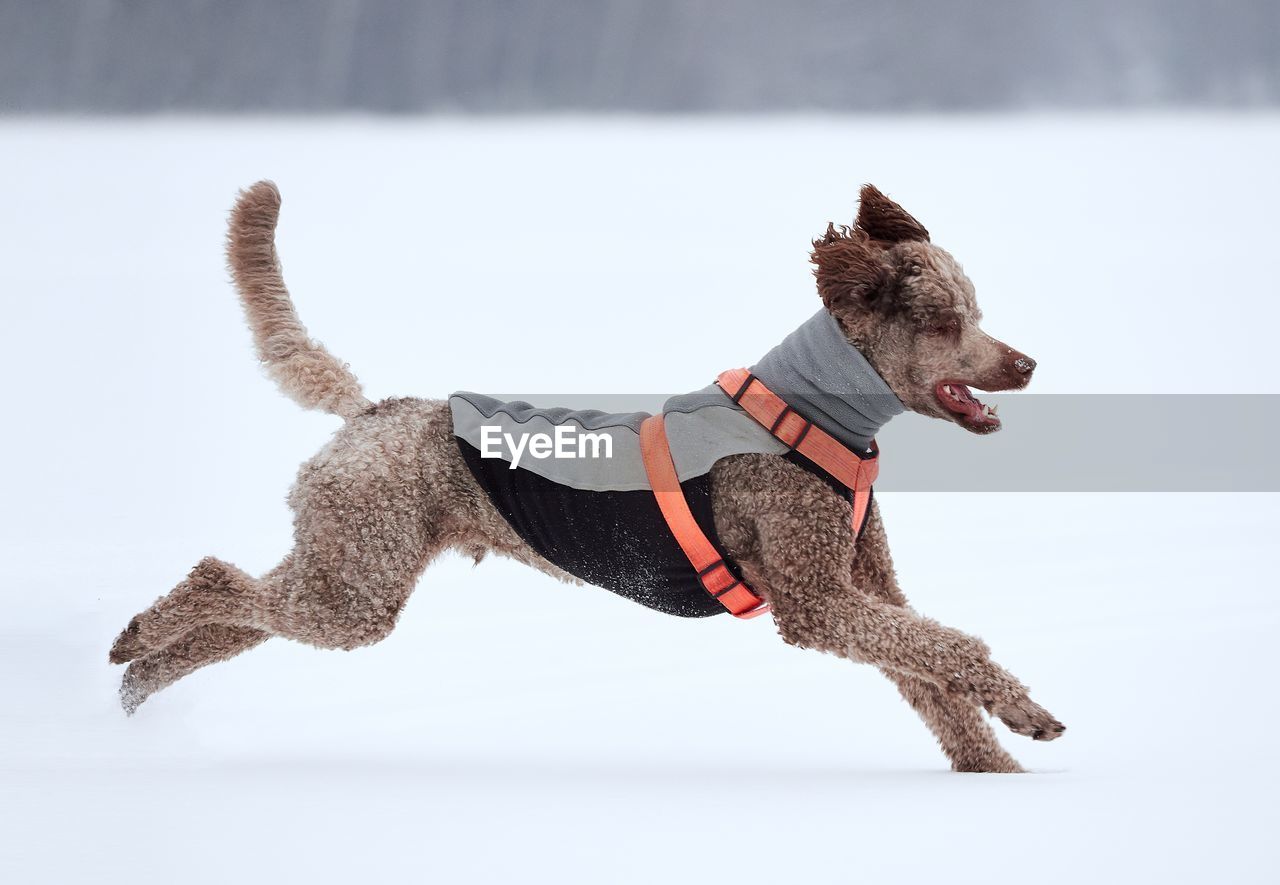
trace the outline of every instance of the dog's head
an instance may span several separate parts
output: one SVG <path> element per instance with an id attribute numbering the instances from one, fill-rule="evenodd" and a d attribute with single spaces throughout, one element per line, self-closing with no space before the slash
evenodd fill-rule
<path id="1" fill-rule="evenodd" d="M 852 344 L 859 349 L 907 408 L 922 414 L 950 420 L 975 433 L 987 434 L 1001 428 L 1000 419 L 971 393 L 970 388 L 992 391 L 1019 389 L 1029 384 L 1036 361 L 983 332 L 973 285 L 951 254 L 931 243 L 928 231 L 913 217 L 870 184 L 861 189 L 858 215 L 853 228 L 829 225 L 825 234 L 813 242 L 812 260 L 821 298 Z"/>

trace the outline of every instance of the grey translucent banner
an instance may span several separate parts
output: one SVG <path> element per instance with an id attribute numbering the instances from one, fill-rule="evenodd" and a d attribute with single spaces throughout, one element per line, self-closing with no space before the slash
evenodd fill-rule
<path id="1" fill-rule="evenodd" d="M 1124 492 L 1280 492 L 1280 467 L 1274 454 L 1280 435 L 1280 394 L 1229 394 L 1085 395 L 1012 393 L 979 395 L 984 402 L 998 406 L 1004 429 L 982 437 L 949 422 L 907 412 L 892 420 L 877 436 L 881 452 L 879 491 Z M 670 394 L 555 394 L 549 395 L 502 395 L 502 399 L 521 399 L 542 407 L 557 406 L 613 412 L 657 412 Z"/>

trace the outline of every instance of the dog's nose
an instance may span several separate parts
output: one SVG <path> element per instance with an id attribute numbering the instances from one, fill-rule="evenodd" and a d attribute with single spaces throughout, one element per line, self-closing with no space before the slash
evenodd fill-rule
<path id="1" fill-rule="evenodd" d="M 1035 360 L 1025 355 L 1020 355 L 1012 363 L 1014 369 L 1019 373 L 1023 375 L 1030 375 L 1035 369 L 1037 364 Z"/>

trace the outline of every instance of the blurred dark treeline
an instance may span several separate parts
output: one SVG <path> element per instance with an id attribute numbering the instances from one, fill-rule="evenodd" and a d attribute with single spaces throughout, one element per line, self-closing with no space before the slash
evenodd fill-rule
<path id="1" fill-rule="evenodd" d="M 816 0 L 423 0 L 262 0 L 0 0 L 0 113 L 440 111 L 481 112 L 610 111 L 671 112 L 882 111 L 1137 107 L 1259 107 L 1280 104 L 1280 0 L 898 0 L 891 2 Z"/>

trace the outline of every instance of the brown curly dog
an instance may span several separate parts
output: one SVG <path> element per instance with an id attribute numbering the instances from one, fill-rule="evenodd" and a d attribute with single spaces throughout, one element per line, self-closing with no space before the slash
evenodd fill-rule
<path id="1" fill-rule="evenodd" d="M 476 557 L 495 551 L 566 580 L 574 579 L 535 552 L 499 513 L 460 455 L 446 401 L 398 398 L 370 404 L 349 369 L 307 336 L 285 289 L 273 241 L 281 200 L 275 185 L 263 181 L 241 194 L 231 216 L 227 255 L 261 358 L 272 377 L 299 403 L 341 415 L 346 422 L 322 451 L 303 466 L 289 499 L 296 516 L 296 547 L 273 570 L 256 578 L 217 558 L 204 559 L 170 593 L 131 620 L 109 651 L 112 663 L 129 663 L 121 688 L 122 705 L 131 714 L 146 698 L 202 666 L 233 657 L 276 635 L 326 648 L 351 649 L 386 638 L 423 570 L 448 547 Z M 713 521 L 721 542 L 752 587 L 767 599 L 784 641 L 872 664 L 889 677 L 932 730 L 955 771 L 1017 772 L 1021 767 L 999 744 L 982 710 L 1002 720 L 1012 731 L 1040 740 L 1054 740 L 1065 728 L 1029 697 L 1027 688 L 992 660 L 984 642 L 916 614 L 897 585 L 884 529 L 874 502 L 861 536 L 854 537 L 849 502 L 818 477 L 781 456 L 755 453 L 723 457 L 711 470 Z M 951 255 L 931 243 L 925 227 L 868 184 L 853 228 L 829 228 L 814 244 L 817 286 L 826 310 L 907 409 L 948 420 L 981 434 L 999 428 L 999 419 L 970 395 L 969 386 L 991 391 L 1021 388 L 1029 382 L 1035 362 L 982 332 L 973 286 Z"/>

